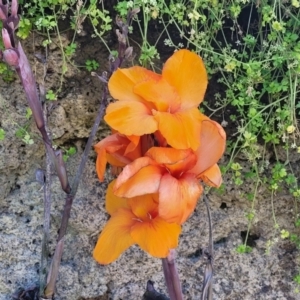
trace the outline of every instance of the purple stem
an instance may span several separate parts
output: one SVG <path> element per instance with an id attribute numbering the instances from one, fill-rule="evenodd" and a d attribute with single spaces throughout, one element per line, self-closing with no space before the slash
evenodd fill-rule
<path id="1" fill-rule="evenodd" d="M 175 261 L 175 257 L 176 253 L 174 249 L 171 249 L 167 258 L 163 258 L 162 260 L 163 270 L 167 287 L 170 298 L 170 300 L 183 300 L 183 296 L 182 294 L 180 281 Z"/>
<path id="2" fill-rule="evenodd" d="M 67 195 L 63 212 L 56 248 L 51 264 L 50 271 L 48 275 L 48 280 L 44 295 L 47 298 L 52 298 L 54 294 L 56 282 L 58 275 L 60 262 L 62 257 L 63 251 L 64 238 L 66 233 L 71 210 L 73 201 L 75 197 L 77 191 L 81 176 L 88 158 L 88 155 L 92 146 L 94 138 L 100 123 L 104 116 L 105 110 L 107 103 L 108 90 L 106 85 L 103 92 L 102 101 L 94 124 L 86 146 L 79 166 L 74 181 L 72 185 L 71 194 Z"/>

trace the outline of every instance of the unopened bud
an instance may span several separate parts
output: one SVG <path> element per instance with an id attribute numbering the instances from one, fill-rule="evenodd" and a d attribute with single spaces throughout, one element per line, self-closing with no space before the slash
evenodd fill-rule
<path id="1" fill-rule="evenodd" d="M 2 20 L 3 21 L 7 19 L 8 15 L 8 5 L 6 4 L 7 5 L 2 4 L 2 1 L 0 1 L 0 20 Z"/>
<path id="2" fill-rule="evenodd" d="M 140 8 L 133 8 L 130 13 L 131 17 L 133 17 L 140 12 Z"/>
<path id="3" fill-rule="evenodd" d="M 118 38 L 119 43 L 124 44 L 126 44 L 126 39 L 124 35 L 125 34 L 122 34 L 117 28 L 116 33 L 116 34 Z"/>
<path id="4" fill-rule="evenodd" d="M 5 49 L 9 49 L 13 48 L 11 42 L 10 36 L 6 28 L 3 28 L 2 31 L 2 36 L 3 42 Z"/>
<path id="5" fill-rule="evenodd" d="M 117 16 L 116 19 L 116 23 L 119 28 L 122 28 L 124 25 L 124 23 L 121 17 Z"/>
<path id="6" fill-rule="evenodd" d="M 128 47 L 125 51 L 124 55 L 126 59 L 129 59 L 132 55 L 133 51 L 133 47 Z"/>
<path id="7" fill-rule="evenodd" d="M 11 15 L 13 16 L 17 16 L 18 10 L 18 1 L 16 0 L 12 0 L 11 9 Z"/>
<path id="8" fill-rule="evenodd" d="M 13 67 L 17 67 L 19 64 L 19 57 L 17 51 L 13 49 L 6 49 L 5 51 L 4 49 L 3 55 L 4 61 L 9 65 Z"/>

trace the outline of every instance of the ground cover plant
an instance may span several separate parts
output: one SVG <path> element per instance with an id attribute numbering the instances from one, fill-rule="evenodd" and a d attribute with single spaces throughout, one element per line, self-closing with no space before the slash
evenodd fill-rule
<path id="1" fill-rule="evenodd" d="M 249 224 L 244 243 L 237 246 L 236 251 L 240 253 L 246 253 L 252 250 L 247 241 L 256 212 L 257 196 L 260 185 L 266 185 L 271 191 L 273 203 L 276 192 L 287 186 L 295 201 L 295 229 L 300 226 L 297 204 L 300 196 L 300 190 L 290 157 L 300 152 L 298 121 L 299 111 L 298 78 L 300 70 L 299 1 L 284 2 L 276 1 L 183 1 L 141 0 L 139 1 L 116 1 L 114 8 L 120 17 L 115 21 L 119 25 L 125 24 L 129 9 L 133 9 L 135 14 L 128 24 L 128 37 L 123 41 L 138 48 L 140 52 L 136 57 L 141 65 L 152 69 L 160 74 L 158 63 L 161 44 L 170 49 L 168 53 L 184 48 L 188 48 L 203 57 L 211 85 L 208 94 L 200 108 L 201 112 L 221 123 L 228 133 L 227 150 L 228 162 L 220 168 L 223 174 L 230 174 L 232 182 L 237 186 L 242 186 L 246 182 L 252 182 L 252 190 L 240 196 L 251 202 L 251 208 L 245 214 Z M 18 34 L 19 38 L 26 38 L 32 29 L 45 34 L 44 46 L 46 50 L 51 42 L 51 36 L 62 34 L 58 20 L 69 16 L 74 34 L 72 41 L 68 46 L 59 43 L 64 61 L 60 84 L 55 91 L 49 90 L 45 97 L 49 100 L 54 100 L 61 90 L 63 79 L 69 64 L 73 64 L 71 57 L 76 54 L 76 35 L 84 31 L 83 21 L 89 18 L 94 31 L 93 36 L 101 39 L 110 52 L 111 56 L 120 58 L 120 54 L 109 47 L 105 39 L 105 34 L 112 30 L 113 20 L 103 1 L 82 2 L 78 1 L 33 1 L 24 4 L 24 13 L 21 17 Z M 112 108 L 120 105 L 116 103 L 107 110 L 106 122 L 115 130 L 120 131 L 107 138 L 108 145 L 100 144 L 95 148 L 98 154 L 97 167 L 99 178 L 102 179 L 105 163 L 98 158 L 107 155 L 107 160 L 117 169 L 131 162 L 134 170 L 129 168 L 126 176 L 121 173 L 118 188 L 109 186 L 109 194 L 115 192 L 115 200 L 121 202 L 121 207 L 109 208 L 109 197 L 106 204 L 108 212 L 113 218 L 121 208 L 132 214 L 135 207 L 132 200 L 125 205 L 123 197 L 140 197 L 139 193 L 125 190 L 136 190 L 134 186 L 126 185 L 127 181 L 143 170 L 134 164 L 135 158 L 140 165 L 139 156 L 148 157 L 144 167 L 154 168 L 158 164 L 176 163 L 165 153 L 151 153 L 144 149 L 143 153 L 130 159 L 119 152 L 139 144 L 126 136 L 150 134 L 155 131 L 134 133 L 127 123 L 116 118 L 118 111 Z M 278 224 L 275 211 L 273 209 L 274 229 L 274 239 L 267 241 L 266 251 L 269 251 L 278 239 L 289 239 L 299 247 L 300 237 L 296 232 L 289 232 Z M 167 142 L 157 135 L 152 143 L 157 143 L 161 147 L 154 151 L 168 151 L 163 147 L 166 143 L 177 149 L 191 148 L 196 150 L 197 139 L 183 142 L 164 137 Z M 97 260 L 103 263 L 101 251 L 105 251 L 102 245 L 106 230 L 101 235 L 94 254 Z M 171 134 L 161 122 L 157 113 L 149 124 L 159 130 Z M 92 58 L 83 66 L 89 71 L 95 71 L 100 65 Z M 3 64 L 0 70 L 6 80 L 11 80 L 13 76 L 10 68 Z M 155 251 L 138 238 L 133 240 L 144 249 L 154 255 Z M 111 87 L 110 92 L 115 99 L 121 99 L 117 88 Z M 189 136 L 195 130 L 188 126 L 182 136 Z M 192 153 L 175 153 L 185 161 Z M 172 215 L 171 220 L 181 224 L 184 218 Z M 251 168 L 245 168 L 240 158 L 248 160 Z M 157 26 L 159 34 L 150 35 L 153 26 Z M 22 138 L 30 142 L 30 137 L 25 129 Z M 137 87 L 138 97 L 146 97 L 142 90 Z M 163 180 L 163 175 L 160 171 L 151 173 Z M 148 202 L 151 207 L 157 205 L 155 197 Z M 168 158 L 168 162 L 155 160 L 163 155 Z M 139 34 L 139 38 L 135 42 L 130 33 Z M 150 86 L 145 88 L 149 94 L 156 90 Z M 0 128 L 0 139 L 5 137 L 5 131 Z M 115 73 L 110 82 L 113 87 L 114 78 L 121 74 Z M 106 83 L 108 78 L 103 75 L 99 79 Z M 271 150 L 274 154 L 271 162 L 268 154 Z M 145 117 L 147 113 L 139 116 L 139 122 Z M 223 184 L 219 193 L 227 189 Z M 299 276 L 295 276 L 295 282 L 299 284 Z M 208 178 L 202 177 L 203 181 L 211 182 Z M 158 189 L 150 188 L 156 194 Z M 165 112 L 155 107 L 159 113 Z M 147 105 L 142 109 L 150 110 Z M 153 99 L 145 100 L 154 103 Z M 124 183 L 126 188 L 122 189 Z"/>

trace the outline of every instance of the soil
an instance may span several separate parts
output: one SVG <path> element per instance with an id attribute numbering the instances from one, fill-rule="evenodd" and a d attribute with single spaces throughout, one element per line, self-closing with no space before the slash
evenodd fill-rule
<path id="1" fill-rule="evenodd" d="M 267 187 L 260 186 L 254 209 L 255 215 L 247 243 L 253 248 L 252 252 L 244 254 L 237 253 L 236 248 L 244 241 L 248 226 L 246 215 L 251 209 L 252 203 L 246 199 L 246 193 L 253 192 L 254 183 L 250 180 L 238 188 L 232 181 L 229 173 L 224 178 L 225 192 L 210 191 L 208 195 L 211 209 L 214 241 L 214 299 L 246 300 L 259 299 L 277 299 L 288 300 L 299 299 L 293 279 L 298 273 L 299 252 L 295 245 L 287 239 L 281 239 L 280 234 L 274 227 L 272 212 L 273 205 L 279 228 L 299 234 L 299 229 L 295 228 L 294 200 L 283 185 L 273 200 Z M 0 106 L 1 110 L 0 125 L 6 132 L 6 137 L 0 144 L 0 300 L 12 299 L 12 295 L 20 288 L 31 290 L 38 286 L 43 217 L 43 188 L 35 179 L 35 170 L 45 168 L 45 151 L 34 122 L 25 118 L 27 105 L 23 90 L 18 79 L 10 83 L 4 82 L 0 76 Z M 95 172 L 95 154 L 91 152 L 72 210 L 57 287 L 55 299 L 59 300 L 142 299 L 148 279 L 154 281 L 156 290 L 166 293 L 160 260 L 152 258 L 137 247 L 131 247 L 115 262 L 107 266 L 100 266 L 92 259 L 92 251 L 100 232 L 108 218 L 104 208 L 104 194 L 110 178 L 109 172 L 105 183 L 100 183 Z M 101 99 L 101 83 L 87 71 L 69 65 L 69 69 L 64 78 L 62 91 L 57 101 L 49 107 L 49 124 L 55 144 L 62 147 L 76 146 L 77 153 L 69 158 L 67 165 L 70 181 L 75 173 Z M 206 261 L 204 254 L 208 245 L 208 222 L 204 203 L 200 200 L 194 214 L 184 226 L 179 245 L 177 262 L 185 299 L 195 300 L 200 298 Z M 75 65 L 84 65 L 85 60 L 93 58 L 100 63 L 99 74 L 108 68 L 108 51 L 95 39 L 91 39 L 86 36 L 79 38 L 78 42 L 80 47 L 74 60 Z M 52 180 L 51 242 L 51 259 L 55 245 L 64 199 L 57 177 L 53 173 Z M 55 90 L 59 85 L 62 67 L 60 51 L 55 40 L 48 57 L 48 70 L 52 70 L 46 78 L 46 89 Z M 42 79 L 43 65 L 34 58 L 34 54 L 41 51 L 41 37 L 36 35 L 25 41 L 25 51 L 32 64 L 38 82 Z M 28 145 L 14 134 L 20 126 L 26 127 L 35 143 Z M 101 123 L 95 142 L 108 134 L 108 127 Z M 298 175 L 300 154 L 295 154 L 290 159 Z M 250 170 L 251 164 L 242 156 L 237 159 L 245 170 Z M 214 84 L 214 88 L 210 87 L 208 95 L 212 96 L 219 87 Z M 284 150 L 278 149 L 279 154 L 285 162 Z M 226 154 L 220 163 L 225 164 L 228 159 Z M 273 153 L 268 154 L 272 160 Z M 112 37 L 111 44 L 116 41 Z M 66 34 L 64 42 L 68 41 Z"/>

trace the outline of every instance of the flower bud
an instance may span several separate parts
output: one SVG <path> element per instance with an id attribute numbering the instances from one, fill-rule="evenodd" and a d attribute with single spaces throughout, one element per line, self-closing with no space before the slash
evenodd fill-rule
<path id="1" fill-rule="evenodd" d="M 9 65 L 13 67 L 17 67 L 19 64 L 19 57 L 17 51 L 13 49 L 6 49 L 5 51 L 4 49 L 3 55 L 4 61 Z"/>
<path id="2" fill-rule="evenodd" d="M 138 8 L 133 8 L 130 13 L 131 18 L 132 18 L 140 12 L 140 8 L 136 7 Z"/>
<path id="3" fill-rule="evenodd" d="M 8 15 L 8 5 L 6 4 L 7 5 L 2 4 L 2 1 L 0 0 L 0 20 L 4 21 L 5 20 L 7 19 Z"/>
<path id="4" fill-rule="evenodd" d="M 116 33 L 119 43 L 127 45 L 126 44 L 126 38 L 123 33 L 119 32 L 121 31 L 117 29 L 116 32 Z"/>
<path id="5" fill-rule="evenodd" d="M 6 28 L 3 28 L 2 31 L 2 36 L 3 42 L 5 49 L 10 49 L 14 47 L 12 46 L 10 36 Z"/>
<path id="6" fill-rule="evenodd" d="M 133 51 L 133 47 L 128 47 L 125 51 L 124 55 L 126 59 L 129 59 L 132 55 Z"/>
<path id="7" fill-rule="evenodd" d="M 12 0 L 11 7 L 11 15 L 13 16 L 17 16 L 18 10 L 18 1 L 16 0 Z"/>

